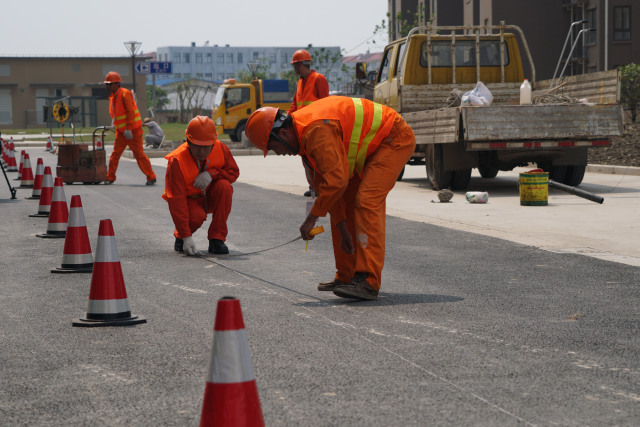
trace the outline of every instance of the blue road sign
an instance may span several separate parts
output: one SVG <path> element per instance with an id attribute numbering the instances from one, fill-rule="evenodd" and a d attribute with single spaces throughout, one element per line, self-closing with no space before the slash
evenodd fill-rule
<path id="1" fill-rule="evenodd" d="M 136 62 L 135 69 L 137 74 L 172 74 L 172 61 L 159 62 L 161 61 L 146 61 L 144 62 Z"/>

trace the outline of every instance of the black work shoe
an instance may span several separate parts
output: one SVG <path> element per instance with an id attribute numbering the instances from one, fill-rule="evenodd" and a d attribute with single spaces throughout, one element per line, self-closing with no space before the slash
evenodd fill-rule
<path id="1" fill-rule="evenodd" d="M 146 181 L 146 185 L 155 185 L 156 181 L 156 179 L 152 179 L 154 180 L 148 180 Z"/>
<path id="2" fill-rule="evenodd" d="M 334 294 L 340 297 L 347 298 L 352 298 L 366 300 L 376 300 L 378 297 L 378 292 L 372 288 L 366 280 L 367 274 L 365 273 L 356 273 L 356 274 L 350 283 L 343 285 L 337 286 L 333 291 Z"/>
<path id="3" fill-rule="evenodd" d="M 338 286 L 345 285 L 349 284 L 348 283 L 341 281 L 337 279 L 332 280 L 334 281 L 326 282 L 322 282 L 318 284 L 318 291 L 332 291 Z"/>
<path id="4" fill-rule="evenodd" d="M 228 248 L 224 242 L 218 239 L 212 239 L 210 240 L 209 241 L 209 245 L 208 252 L 214 254 L 226 254 L 230 253 Z"/>
<path id="5" fill-rule="evenodd" d="M 183 247 L 183 240 L 181 239 L 176 238 L 175 240 L 174 247 L 174 251 L 182 253 L 184 252 Z"/>
<path id="6" fill-rule="evenodd" d="M 307 190 L 304 194 L 304 197 L 311 197 L 311 190 Z"/>
<path id="7" fill-rule="evenodd" d="M 110 185 L 114 183 L 115 181 L 116 180 L 110 181 L 112 180 L 107 180 L 102 183 L 105 185 Z"/>

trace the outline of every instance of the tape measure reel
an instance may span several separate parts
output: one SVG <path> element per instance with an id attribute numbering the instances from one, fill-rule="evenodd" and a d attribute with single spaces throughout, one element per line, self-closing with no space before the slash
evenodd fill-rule
<path id="1" fill-rule="evenodd" d="M 69 118 L 70 112 L 69 108 L 64 102 L 60 101 L 53 105 L 52 114 L 56 121 L 63 123 Z"/>

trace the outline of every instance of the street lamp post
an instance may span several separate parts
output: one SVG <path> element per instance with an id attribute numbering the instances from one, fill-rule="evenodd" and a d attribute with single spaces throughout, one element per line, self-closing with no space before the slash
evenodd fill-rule
<path id="1" fill-rule="evenodd" d="M 133 90 L 135 93 L 136 89 L 135 74 L 135 56 L 140 47 L 142 43 L 141 42 L 133 41 L 124 42 L 124 43 L 127 49 L 131 55 L 131 64 L 133 84 Z"/>

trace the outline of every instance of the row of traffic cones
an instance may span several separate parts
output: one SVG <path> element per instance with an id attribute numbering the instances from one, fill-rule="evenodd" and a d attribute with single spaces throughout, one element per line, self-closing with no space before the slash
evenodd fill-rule
<path id="1" fill-rule="evenodd" d="M 131 313 L 111 219 L 100 220 L 95 260 L 93 259 L 80 195 L 73 195 L 68 210 L 61 178 L 56 177 L 53 186 L 50 167 L 43 168 L 38 214 L 29 216 L 49 217 L 47 232 L 37 237 L 64 237 L 65 241 L 61 267 L 51 269 L 51 273 L 67 273 L 92 272 L 88 306 L 85 316 L 72 321 L 73 326 L 83 327 L 132 325 L 146 323 L 146 319 Z M 264 426 L 258 391 L 239 300 L 232 297 L 224 297 L 218 301 L 214 327 L 213 345 L 210 365 L 205 387 L 200 426 Z"/>

